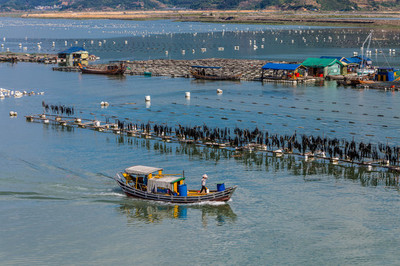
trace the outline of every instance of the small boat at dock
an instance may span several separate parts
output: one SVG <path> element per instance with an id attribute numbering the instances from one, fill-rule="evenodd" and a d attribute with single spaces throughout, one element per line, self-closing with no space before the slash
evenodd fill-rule
<path id="1" fill-rule="evenodd" d="M 127 67 L 126 66 L 124 63 L 121 63 L 117 64 L 113 64 L 107 65 L 103 67 L 95 67 L 83 66 L 80 64 L 79 63 L 79 67 L 82 73 L 87 74 L 96 74 L 115 75 L 123 75 L 125 72 Z"/>
<path id="2" fill-rule="evenodd" d="M 201 193 L 197 190 L 188 190 L 186 184 L 184 184 L 185 178 L 183 174 L 179 175 L 163 174 L 163 169 L 159 168 L 139 165 L 125 168 L 124 172 L 117 173 L 114 178 L 126 195 L 133 197 L 148 200 L 161 201 L 163 202 L 189 204 L 210 201 L 228 201 L 238 186 L 225 188 L 225 184 L 217 184 L 217 190 L 211 190 L 206 193 Z"/>
<path id="3" fill-rule="evenodd" d="M 206 66 L 191 66 L 190 73 L 193 77 L 197 79 L 210 80 L 228 80 L 239 81 L 242 75 L 242 73 L 229 75 L 223 72 L 222 67 Z"/>

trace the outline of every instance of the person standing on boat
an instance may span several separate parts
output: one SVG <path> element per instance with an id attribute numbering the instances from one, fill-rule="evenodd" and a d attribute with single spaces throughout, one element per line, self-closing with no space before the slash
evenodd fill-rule
<path id="1" fill-rule="evenodd" d="M 208 177 L 205 173 L 202 177 L 202 178 L 201 182 L 202 186 L 200 193 L 204 192 L 203 191 L 203 189 L 205 193 L 207 193 L 207 189 L 205 185 L 206 185 L 206 181 L 208 178 Z"/>

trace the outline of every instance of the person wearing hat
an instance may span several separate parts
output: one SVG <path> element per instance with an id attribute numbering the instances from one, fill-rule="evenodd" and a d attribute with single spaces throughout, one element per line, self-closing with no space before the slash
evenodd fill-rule
<path id="1" fill-rule="evenodd" d="M 208 178 L 208 177 L 205 173 L 202 177 L 202 178 L 201 182 L 202 186 L 200 193 L 202 193 L 204 189 L 204 192 L 207 192 L 207 189 L 205 185 L 206 185 L 206 181 Z"/>

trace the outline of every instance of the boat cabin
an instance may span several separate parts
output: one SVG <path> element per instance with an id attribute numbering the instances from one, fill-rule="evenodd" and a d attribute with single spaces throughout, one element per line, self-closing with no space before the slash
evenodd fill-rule
<path id="1" fill-rule="evenodd" d="M 126 182 L 126 184 L 137 189 L 151 193 L 158 193 L 174 195 L 187 194 L 187 189 L 184 183 L 185 178 L 183 175 L 167 174 L 163 174 L 163 170 L 164 169 L 160 168 L 139 165 L 137 166 L 133 166 L 125 169 L 124 175 Z M 186 191 L 183 190 L 186 188 Z"/>
<path id="2" fill-rule="evenodd" d="M 375 76 L 377 81 L 398 81 L 400 78 L 400 71 L 396 69 L 392 68 L 385 68 L 381 67 L 383 68 L 378 68 L 376 76 Z"/>

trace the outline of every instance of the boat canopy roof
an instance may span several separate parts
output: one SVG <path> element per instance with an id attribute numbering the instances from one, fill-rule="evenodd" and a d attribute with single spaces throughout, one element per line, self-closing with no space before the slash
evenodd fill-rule
<path id="1" fill-rule="evenodd" d="M 158 178 L 152 178 L 148 180 L 147 187 L 147 191 L 150 192 L 156 191 L 158 187 L 167 188 L 173 191 L 173 184 L 182 180 L 185 179 L 184 177 L 180 176 L 164 176 L 166 177 Z"/>
<path id="2" fill-rule="evenodd" d="M 194 65 L 190 67 L 194 68 L 198 68 L 211 69 L 219 69 L 222 67 L 210 66 L 202 66 Z"/>
<path id="3" fill-rule="evenodd" d="M 301 66 L 300 64 L 293 64 L 275 63 L 267 63 L 261 68 L 264 69 L 281 70 L 295 70 Z"/>
<path id="4" fill-rule="evenodd" d="M 159 171 L 164 169 L 160 168 L 146 166 L 138 165 L 136 166 L 132 166 L 125 169 L 125 172 L 129 174 L 136 175 L 148 175 L 154 172 Z"/>

